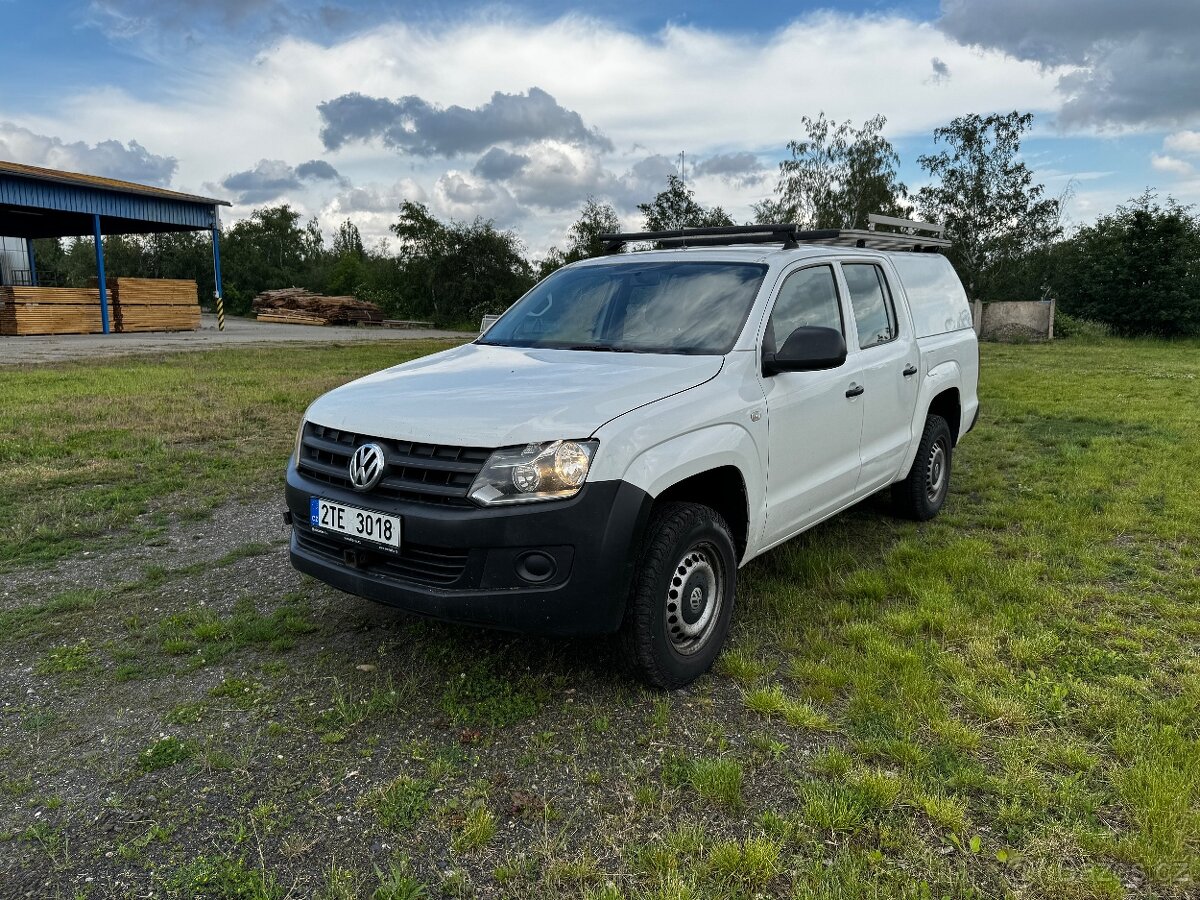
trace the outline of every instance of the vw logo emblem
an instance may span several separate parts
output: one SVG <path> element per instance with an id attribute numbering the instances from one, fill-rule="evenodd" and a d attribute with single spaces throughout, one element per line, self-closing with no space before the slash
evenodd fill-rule
<path id="1" fill-rule="evenodd" d="M 689 600 L 690 606 L 693 612 L 699 611 L 703 605 L 704 595 L 702 589 L 698 586 L 693 589 L 690 595 Z"/>
<path id="2" fill-rule="evenodd" d="M 349 465 L 349 476 L 352 487 L 360 491 L 368 491 L 376 486 L 384 472 L 386 458 L 382 447 L 375 443 L 367 443 L 357 448 L 351 458 Z"/>

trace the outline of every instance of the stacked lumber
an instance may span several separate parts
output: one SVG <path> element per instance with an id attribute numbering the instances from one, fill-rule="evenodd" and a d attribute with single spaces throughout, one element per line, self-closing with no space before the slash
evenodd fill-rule
<path id="1" fill-rule="evenodd" d="M 102 332 L 98 289 L 81 289 L 23 286 L 0 286 L 0 335 L 88 334 Z"/>
<path id="2" fill-rule="evenodd" d="M 280 323 L 313 325 L 360 324 L 376 324 L 383 322 L 383 312 L 377 305 L 348 296 L 327 296 L 311 292 L 305 289 L 293 287 L 261 292 L 254 298 L 253 305 L 258 321 Z"/>
<path id="3" fill-rule="evenodd" d="M 180 279 L 146 279 L 123 277 L 109 280 L 113 327 L 118 332 L 176 331 L 197 330 L 200 326 L 200 312 L 195 281 Z"/>

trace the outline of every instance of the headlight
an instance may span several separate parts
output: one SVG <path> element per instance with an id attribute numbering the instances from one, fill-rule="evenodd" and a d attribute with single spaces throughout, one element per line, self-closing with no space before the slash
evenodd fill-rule
<path id="1" fill-rule="evenodd" d="M 573 497 L 580 490 L 586 478 L 599 441 L 593 440 L 578 441 L 560 440 L 497 450 L 491 456 L 472 484 L 469 494 L 471 499 L 483 506 L 520 503 Z"/>
<path id="2" fill-rule="evenodd" d="M 302 417 L 296 434 L 293 458 L 298 465 L 301 457 L 303 435 L 306 422 Z"/>

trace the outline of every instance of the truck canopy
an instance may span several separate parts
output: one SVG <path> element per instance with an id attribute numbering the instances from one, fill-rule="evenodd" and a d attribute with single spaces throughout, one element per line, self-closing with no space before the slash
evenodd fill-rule
<path id="1" fill-rule="evenodd" d="M 896 253 L 889 256 L 903 285 L 911 312 L 917 337 L 922 338 L 973 327 L 969 303 L 961 282 L 949 261 L 941 255 L 921 253 Z"/>

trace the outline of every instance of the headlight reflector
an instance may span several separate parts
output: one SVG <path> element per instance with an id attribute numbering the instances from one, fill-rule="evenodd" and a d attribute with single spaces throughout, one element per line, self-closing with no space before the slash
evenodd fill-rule
<path id="1" fill-rule="evenodd" d="M 579 491 L 585 481 L 598 444 L 596 440 L 560 440 L 496 450 L 475 479 L 469 492 L 470 499 L 484 506 L 521 503 L 573 497 Z"/>

